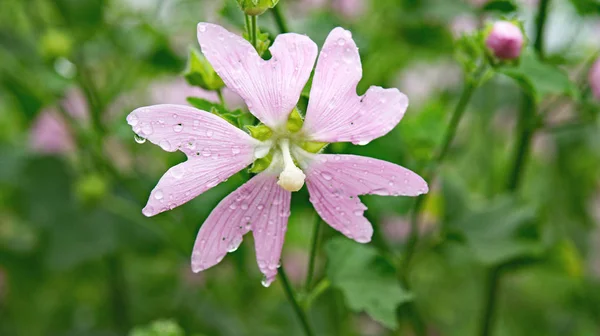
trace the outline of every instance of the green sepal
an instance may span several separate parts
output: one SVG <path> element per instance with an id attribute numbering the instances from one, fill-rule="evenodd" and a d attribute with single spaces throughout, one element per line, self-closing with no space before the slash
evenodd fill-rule
<path id="1" fill-rule="evenodd" d="M 190 50 L 187 67 L 184 73 L 184 77 L 190 85 L 200 87 L 204 89 L 213 91 L 225 87 L 224 83 L 204 56 L 203 56 L 194 49 L 190 48 Z"/>
<path id="2" fill-rule="evenodd" d="M 246 125 L 245 128 L 249 131 L 251 136 L 256 139 L 260 141 L 265 141 L 269 139 L 270 139 L 273 134 L 272 130 L 267 126 L 263 124 L 260 124 L 255 126 L 251 125 Z"/>
<path id="3" fill-rule="evenodd" d="M 286 126 L 287 130 L 293 133 L 297 132 L 302 128 L 303 124 L 303 119 L 298 109 L 295 107 L 290 114 L 288 118 Z"/>
<path id="4" fill-rule="evenodd" d="M 256 49 L 258 54 L 264 59 L 269 59 L 271 58 L 271 54 L 268 50 L 271 44 L 271 40 L 269 38 L 269 34 L 266 32 L 259 32 L 257 36 L 257 44 Z M 247 32 L 243 32 L 243 36 L 247 41 L 251 42 L 251 39 Z"/>
<path id="5" fill-rule="evenodd" d="M 280 0 L 237 0 L 238 4 L 245 14 L 253 16 L 261 15 L 268 9 L 275 7 Z"/>
<path id="6" fill-rule="evenodd" d="M 231 111 L 227 110 L 222 104 L 214 103 L 204 99 L 195 97 L 188 97 L 187 100 L 191 105 L 201 110 L 206 111 L 219 116 L 238 128 L 243 128 L 246 124 L 254 121 L 252 116 L 242 110 L 238 109 Z"/>
<path id="7" fill-rule="evenodd" d="M 301 148 L 306 151 L 310 153 L 318 153 L 326 147 L 329 143 L 323 142 L 310 142 L 306 141 L 308 142 L 302 142 L 300 145 Z"/>
<path id="8" fill-rule="evenodd" d="M 268 155 L 262 158 L 255 160 L 253 164 L 249 169 L 250 174 L 251 173 L 259 173 L 267 169 L 270 165 L 273 159 L 273 155 L 271 151 Z"/>

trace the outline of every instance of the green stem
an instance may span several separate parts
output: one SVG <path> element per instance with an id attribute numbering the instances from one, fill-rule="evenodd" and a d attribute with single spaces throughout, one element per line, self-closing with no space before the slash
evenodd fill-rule
<path id="1" fill-rule="evenodd" d="M 538 14 L 536 18 L 536 32 L 534 44 L 534 48 L 537 52 L 540 57 L 544 59 L 544 36 L 546 23 L 547 21 L 549 5 L 550 5 L 550 0 L 539 0 Z"/>
<path id="2" fill-rule="evenodd" d="M 478 84 L 478 80 L 466 79 L 462 93 L 457 105 L 454 110 L 449 124 L 444 135 L 443 140 L 439 149 L 433 159 L 430 165 L 423 175 L 426 181 L 431 184 L 435 178 L 437 167 L 442 163 L 448 152 L 455 136 L 459 124 Z M 419 232 L 418 228 L 419 222 L 419 216 L 428 194 L 423 194 L 417 198 L 414 204 L 411 215 L 411 228 L 404 254 L 401 267 L 402 273 L 407 274 L 409 266 L 417 246 L 419 238 Z"/>
<path id="3" fill-rule="evenodd" d="M 225 107 L 225 101 L 222 91 L 222 89 L 218 89 L 216 90 L 219 100 L 220 104 L 224 107 Z"/>
<path id="4" fill-rule="evenodd" d="M 295 313 L 300 321 L 304 332 L 306 336 L 313 336 L 315 335 L 309 323 L 306 315 L 299 304 L 295 296 L 294 291 L 288 279 L 285 271 L 283 266 L 279 267 L 278 275 L 281 283 L 287 297 L 290 302 Z"/>
<path id="5" fill-rule="evenodd" d="M 131 328 L 130 324 L 129 309 L 127 297 L 127 287 L 126 280 L 124 275 L 122 261 L 116 254 L 108 257 L 107 261 L 108 271 L 108 282 L 113 314 L 113 320 L 115 324 L 115 328 L 125 334 Z"/>
<path id="6" fill-rule="evenodd" d="M 523 94 L 522 106 L 521 106 L 517 128 L 518 128 L 516 145 L 509 177 L 506 190 L 511 192 L 518 189 L 529 154 L 530 150 L 530 145 L 536 128 L 535 121 L 535 104 L 532 97 L 527 94 Z"/>
<path id="7" fill-rule="evenodd" d="M 496 266 L 487 271 L 486 278 L 486 284 L 484 289 L 486 293 L 484 297 L 485 303 L 483 317 L 479 335 L 486 336 L 491 334 L 494 320 L 495 316 L 495 310 L 497 298 L 500 286 L 500 278 L 501 266 Z"/>
<path id="8" fill-rule="evenodd" d="M 255 49 L 258 49 L 257 40 L 258 31 L 257 20 L 257 16 L 251 16 L 250 18 L 251 28 L 251 32 L 250 36 L 251 38 L 251 42 Z"/>
<path id="9" fill-rule="evenodd" d="M 285 33 L 289 32 L 289 29 L 286 21 L 285 18 L 282 13 L 281 7 L 281 2 L 272 9 L 273 16 L 280 32 L 281 33 Z"/>
<path id="10" fill-rule="evenodd" d="M 305 283 L 305 292 L 310 294 L 312 281 L 314 273 L 315 264 L 317 251 L 318 247 L 319 235 L 321 223 L 321 219 L 319 215 L 315 213 L 315 221 L 313 227 L 313 232 L 311 240 L 311 246 L 309 260 L 308 268 Z"/>
<path id="11" fill-rule="evenodd" d="M 303 306 L 304 310 L 308 310 L 314 301 L 322 294 L 328 289 L 331 287 L 331 282 L 327 279 L 326 278 L 322 280 L 314 287 L 314 289 L 309 292 L 303 301 Z"/>

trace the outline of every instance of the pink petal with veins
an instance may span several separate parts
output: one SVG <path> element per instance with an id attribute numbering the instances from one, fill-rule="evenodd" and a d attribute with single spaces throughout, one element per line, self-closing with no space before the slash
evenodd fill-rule
<path id="1" fill-rule="evenodd" d="M 338 27 L 329 34 L 320 54 L 312 84 L 309 103 L 303 128 L 303 132 L 312 140 L 324 142 L 345 142 L 349 141 L 355 144 L 365 144 L 376 138 L 384 135 L 394 128 L 402 118 L 408 106 L 408 98 L 402 93 L 396 89 L 386 89 L 372 85 L 363 96 L 357 96 L 356 87 L 362 76 L 362 68 L 357 47 L 351 36 L 350 32 Z"/>
<path id="2" fill-rule="evenodd" d="M 242 240 L 242 236 L 251 230 L 253 231 L 258 267 L 265 276 L 264 285 L 270 284 L 276 276 L 279 263 L 290 210 L 291 193 L 283 189 L 277 185 L 277 175 L 268 171 L 259 174 L 225 198 L 218 205 L 211 213 L 200 229 L 194 247 L 192 257 L 192 268 L 195 273 L 213 266 L 221 261 L 227 252 L 236 250 Z"/>
<path id="3" fill-rule="evenodd" d="M 325 222 L 348 237 L 362 243 L 369 242 L 373 232 L 371 224 L 363 215 L 366 209 L 357 196 L 367 194 L 401 196 L 417 196 L 428 192 L 428 185 L 420 176 L 405 168 L 385 161 L 353 155 L 316 155 L 314 160 L 307 169 L 307 185 L 310 195 L 310 200 L 313 204 L 317 212 Z"/>
<path id="4" fill-rule="evenodd" d="M 247 134 L 216 115 L 187 106 L 179 105 L 156 105 L 137 109 L 127 116 L 127 120 L 137 134 L 160 146 L 164 150 L 172 152 L 178 150 L 187 154 L 188 160 L 169 169 L 160 180 L 152 192 L 143 213 L 147 216 L 152 216 L 183 204 L 225 180 L 251 163 L 254 159 L 254 149 L 259 142 Z"/>
<path id="5" fill-rule="evenodd" d="M 311 73 L 317 54 L 317 45 L 306 36 L 292 33 L 278 35 L 270 49 L 272 58 L 266 61 L 261 58 L 250 43 L 241 37 L 228 31 L 222 27 L 214 24 L 204 23 L 199 23 L 197 29 L 199 42 L 203 53 L 215 70 L 223 80 L 227 87 L 241 96 L 247 104 L 248 108 L 260 121 L 273 128 L 281 127 L 285 124 L 290 113 L 297 103 L 301 93 Z"/>

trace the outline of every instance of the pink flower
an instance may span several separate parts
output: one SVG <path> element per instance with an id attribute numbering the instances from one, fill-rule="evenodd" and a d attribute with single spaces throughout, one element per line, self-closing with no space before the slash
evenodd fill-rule
<path id="1" fill-rule="evenodd" d="M 595 61 L 595 62 L 590 71 L 589 76 L 589 81 L 592 92 L 596 99 L 600 100 L 600 58 Z"/>
<path id="2" fill-rule="evenodd" d="M 46 154 L 66 154 L 72 152 L 75 148 L 75 141 L 66 121 L 54 108 L 42 110 L 34 121 L 29 133 L 29 146 L 36 152 Z M 68 92 L 62 103 L 67 113 L 77 121 L 83 124 L 87 123 L 88 119 L 88 108 L 82 93 L 78 89 L 73 89 Z"/>
<path id="3" fill-rule="evenodd" d="M 147 216 L 152 216 L 183 204 L 230 177 L 259 158 L 271 157 L 270 165 L 220 202 L 200 228 L 193 250 L 192 270 L 199 272 L 220 262 L 228 252 L 236 250 L 245 234 L 252 230 L 259 269 L 265 276 L 263 283 L 266 287 L 274 280 L 280 260 L 290 209 L 291 193 L 300 189 L 306 180 L 311 202 L 325 222 L 348 237 L 362 243 L 370 242 L 373 228 L 363 214 L 366 209 L 357 196 L 367 194 L 405 196 L 416 196 L 429 191 L 426 182 L 414 172 L 394 164 L 361 156 L 313 154 L 302 148 L 308 142 L 350 142 L 363 145 L 390 132 L 403 116 L 408 104 L 408 98 L 396 89 L 370 87 L 363 96 L 356 95 L 356 86 L 363 75 L 358 50 L 349 32 L 341 28 L 334 29 L 328 36 L 316 66 L 306 117 L 300 130 L 293 132 L 286 125 L 313 68 L 317 55 L 317 45 L 306 36 L 291 33 L 279 35 L 270 49 L 273 58 L 265 62 L 247 41 L 217 25 L 200 22 L 198 26 L 198 38 L 202 51 L 228 87 L 242 97 L 251 112 L 272 131 L 272 137 L 261 142 L 216 115 L 186 106 L 172 105 L 157 105 L 136 109 L 126 119 L 136 133 L 168 151 L 180 150 L 187 155 L 188 160 L 168 170 L 154 189 L 143 212 Z"/>
<path id="4" fill-rule="evenodd" d="M 486 40 L 486 45 L 498 59 L 507 60 L 514 59 L 519 57 L 524 43 L 524 38 L 521 29 L 511 22 L 505 21 L 496 21 L 494 24 Z"/>

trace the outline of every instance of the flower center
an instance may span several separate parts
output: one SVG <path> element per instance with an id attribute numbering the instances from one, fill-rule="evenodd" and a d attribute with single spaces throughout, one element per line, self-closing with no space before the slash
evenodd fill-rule
<path id="1" fill-rule="evenodd" d="M 278 183 L 280 186 L 286 190 L 293 192 L 297 191 L 301 189 L 304 183 L 306 177 L 302 170 L 297 167 L 294 163 L 293 159 L 290 152 L 290 144 L 288 139 L 281 139 L 279 142 L 279 147 L 280 147 L 284 165 L 284 170 L 280 173 Z"/>

